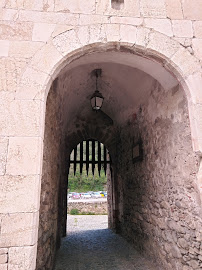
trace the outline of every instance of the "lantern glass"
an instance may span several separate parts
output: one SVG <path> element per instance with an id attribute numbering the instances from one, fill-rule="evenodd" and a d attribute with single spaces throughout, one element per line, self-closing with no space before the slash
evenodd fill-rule
<path id="1" fill-rule="evenodd" d="M 97 92 L 99 93 L 95 93 L 98 91 L 96 91 L 91 98 L 91 105 L 94 111 L 95 110 L 100 110 L 102 106 L 104 98 L 102 97 L 101 93 Z"/>
<path id="2" fill-rule="evenodd" d="M 96 99 L 97 98 L 93 97 L 91 99 L 91 105 L 93 109 L 95 108 L 96 104 Z"/>

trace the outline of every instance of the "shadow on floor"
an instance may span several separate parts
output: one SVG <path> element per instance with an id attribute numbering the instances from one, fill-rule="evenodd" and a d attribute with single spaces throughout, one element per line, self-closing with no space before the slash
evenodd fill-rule
<path id="1" fill-rule="evenodd" d="M 102 229 L 98 230 L 89 230 L 85 231 L 71 232 L 68 236 L 63 239 L 61 247 L 57 253 L 56 260 L 56 264 L 54 270 L 107 270 L 133 270 L 131 269 L 140 270 L 156 270 L 157 268 L 153 266 L 153 264 L 144 258 L 127 242 L 120 236 L 114 233 L 109 229 Z"/>

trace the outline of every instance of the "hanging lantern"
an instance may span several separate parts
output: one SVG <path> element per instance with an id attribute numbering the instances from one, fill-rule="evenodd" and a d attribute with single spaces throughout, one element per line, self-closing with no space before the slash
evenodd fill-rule
<path id="1" fill-rule="evenodd" d="M 96 82 L 96 89 L 93 95 L 92 95 L 90 100 L 91 102 L 92 109 L 96 111 L 100 110 L 103 104 L 104 97 L 102 95 L 99 91 L 98 88 L 98 77 L 101 73 L 101 71 L 102 70 L 99 69 L 95 70 Z"/>

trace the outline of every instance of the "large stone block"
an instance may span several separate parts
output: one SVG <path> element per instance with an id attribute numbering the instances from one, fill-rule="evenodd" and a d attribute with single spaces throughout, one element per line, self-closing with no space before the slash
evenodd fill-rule
<path id="1" fill-rule="evenodd" d="M 35 23 L 33 29 L 32 40 L 35 41 L 47 42 L 54 30 L 56 26 L 55 24 L 43 23 Z"/>
<path id="2" fill-rule="evenodd" d="M 147 48 L 156 52 L 156 54 L 161 54 L 168 58 L 169 58 L 177 52 L 180 47 L 179 43 L 169 38 L 164 35 L 159 33 L 154 32 L 150 34 L 149 38 L 149 42 L 147 46 Z"/>
<path id="3" fill-rule="evenodd" d="M 0 213 L 6 213 L 27 212 L 35 212 L 39 210 L 40 192 L 40 175 L 18 176 L 14 176 L 6 175 L 4 176 L 0 176 Z"/>
<path id="4" fill-rule="evenodd" d="M 166 0 L 166 7 L 167 17 L 171 19 L 183 19 L 183 15 L 182 10 L 181 0 Z"/>
<path id="5" fill-rule="evenodd" d="M 200 135 L 201 134 L 199 129 L 198 122 L 196 118 L 196 114 L 198 113 L 195 104 L 191 103 L 191 100 L 189 103 L 189 109 L 190 127 L 192 132 L 191 135 L 192 144 L 194 152 L 199 154 L 200 156 L 202 152 L 202 139 Z"/>
<path id="6" fill-rule="evenodd" d="M 202 81 L 202 73 L 198 72 L 198 73 L 193 74 L 187 77 L 186 82 L 187 86 L 188 85 L 190 93 L 192 98 L 192 102 L 202 104 L 202 93 L 201 89 Z"/>
<path id="7" fill-rule="evenodd" d="M 143 18 L 126 17 L 121 17 L 113 16 L 111 17 L 110 18 L 110 22 L 114 24 L 115 23 L 119 24 L 123 24 L 127 25 L 128 24 L 136 26 L 142 25 L 143 23 Z"/>
<path id="8" fill-rule="evenodd" d="M 137 27 L 129 25 L 121 25 L 120 28 L 120 41 L 123 42 L 131 43 L 135 43 L 137 34 Z"/>
<path id="9" fill-rule="evenodd" d="M 74 28 L 72 27 L 74 26 L 62 24 L 58 24 L 58 26 L 57 24 L 52 34 L 52 38 L 56 37 L 56 36 L 61 34 Z"/>
<path id="10" fill-rule="evenodd" d="M 7 164 L 6 173 L 12 175 L 25 175 L 40 174 L 41 172 L 41 163 L 42 145 L 42 141 L 40 137 L 10 137 L 9 142 L 7 161 Z"/>
<path id="11" fill-rule="evenodd" d="M 67 0 L 69 1 L 63 0 L 55 0 L 55 11 L 57 12 L 61 12 L 78 13 L 91 14 L 95 12 L 95 4 L 96 6 L 95 0 L 90 0 L 86 1 L 80 0 Z"/>
<path id="12" fill-rule="evenodd" d="M 16 20 L 18 17 L 18 10 L 3 8 L 1 9 L 0 10 L 0 21 L 16 21 Z"/>
<path id="13" fill-rule="evenodd" d="M 77 49 L 81 46 L 79 42 L 79 40 L 74 29 L 72 29 L 70 30 L 65 32 L 54 38 L 53 41 L 54 46 L 56 47 L 58 51 L 65 55 L 70 52 Z"/>
<path id="14" fill-rule="evenodd" d="M 193 37 L 193 33 L 192 22 L 188 20 L 173 20 L 172 22 L 173 28 L 173 32 L 174 36 L 179 37 L 184 37 L 191 38 Z"/>
<path id="15" fill-rule="evenodd" d="M 28 58 L 33 57 L 36 52 L 42 47 L 44 43 L 40 42 L 24 41 L 12 41 L 10 42 L 9 51 L 9 56 L 14 57 L 19 57 Z"/>
<path id="16" fill-rule="evenodd" d="M 7 58 L 3 57 L 5 58 L 0 58 L 0 70 L 1 74 L 0 79 L 0 91 L 4 91 L 15 92 L 21 75 L 26 64 L 27 64 L 25 59 L 21 58 Z"/>
<path id="17" fill-rule="evenodd" d="M 33 23 L 29 22 L 9 22 L 3 21 L 5 22 L 0 22 L 0 39 L 9 40 L 31 40 L 33 28 Z"/>
<path id="18" fill-rule="evenodd" d="M 183 49 L 185 48 L 180 48 L 175 55 L 174 54 L 171 60 L 177 65 L 178 69 L 183 76 L 187 76 L 199 71 L 201 68 L 199 61 L 191 55 L 188 51 L 189 50 Z M 185 60 L 186 58 L 186 62 Z"/>
<path id="19" fill-rule="evenodd" d="M 3 136 L 39 136 L 41 133 L 40 119 L 43 103 L 39 100 L 33 101 L 35 100 L 0 100 L 0 115 L 5 117 L 0 117 L 0 135 Z"/>
<path id="20" fill-rule="evenodd" d="M 145 26 L 149 28 L 153 28 L 155 30 L 168 36 L 173 36 L 172 25 L 171 26 L 171 21 L 167 19 L 159 19 L 147 18 L 143 21 L 145 22 Z"/>
<path id="21" fill-rule="evenodd" d="M 139 29 L 138 27 L 137 33 L 136 44 L 137 46 L 146 47 L 147 43 L 148 45 L 149 40 L 149 36 L 151 32 L 151 30 L 147 28 L 141 27 Z"/>
<path id="22" fill-rule="evenodd" d="M 21 10 L 24 9 L 31 10 L 48 11 L 53 11 L 54 9 L 54 0 L 46 0 L 48 1 L 40 0 L 35 0 L 29 1 L 31 0 L 26 0 L 16 1 L 8 0 L 7 2 L 6 0 L 4 7 L 12 9 L 17 9 Z"/>
<path id="23" fill-rule="evenodd" d="M 202 38 L 200 39 L 196 38 L 192 40 L 192 46 L 194 53 L 194 54 L 198 59 L 202 60 Z"/>
<path id="24" fill-rule="evenodd" d="M 99 14 L 106 14 L 110 13 L 110 7 L 111 9 L 110 2 L 106 0 L 102 1 L 103 0 L 98 0 L 97 2 L 96 9 L 96 13 Z"/>
<path id="25" fill-rule="evenodd" d="M 0 175 L 4 175 L 5 174 L 6 166 L 7 157 L 8 143 L 8 138 L 6 138 L 0 137 Z"/>
<path id="26" fill-rule="evenodd" d="M 105 25 L 98 24 L 94 25 L 91 25 L 89 28 L 89 35 L 88 44 L 99 42 L 106 42 L 107 40 L 107 34 L 110 33 L 110 28 L 109 30 L 108 25 Z"/>
<path id="27" fill-rule="evenodd" d="M 8 264 L 7 263 L 5 264 L 0 264 L 0 270 L 8 270 Z"/>
<path id="28" fill-rule="evenodd" d="M 165 0 L 152 1 L 148 0 L 140 0 L 140 9 L 141 15 L 145 17 L 162 18 L 166 18 L 166 7 Z"/>
<path id="29" fill-rule="evenodd" d="M 120 29 L 119 25 L 115 24 L 109 24 L 107 25 L 106 26 L 106 31 L 107 41 L 109 42 L 113 41 L 117 41 L 120 40 Z"/>
<path id="30" fill-rule="evenodd" d="M 35 270 L 36 264 L 36 259 L 37 247 L 35 244 L 34 246 L 20 247 L 13 247 L 9 248 L 9 259 L 8 270 Z"/>
<path id="31" fill-rule="evenodd" d="M 83 26 L 87 25 L 98 24 L 109 23 L 110 20 L 109 17 L 100 15 L 99 14 L 95 14 L 91 15 L 81 14 L 79 20 L 79 25 Z"/>
<path id="32" fill-rule="evenodd" d="M 193 21 L 194 36 L 197 38 L 202 38 L 202 21 L 195 21 L 194 23 Z"/>
<path id="33" fill-rule="evenodd" d="M 6 254 L 0 254 L 0 264 L 6 264 L 8 261 L 8 255 Z"/>
<path id="34" fill-rule="evenodd" d="M 4 254 L 8 254 L 8 248 L 0 248 L 0 255 Z"/>
<path id="35" fill-rule="evenodd" d="M 184 17 L 185 19 L 196 20 L 202 20 L 202 7 L 201 0 L 182 0 L 182 4 Z"/>
<path id="36" fill-rule="evenodd" d="M 34 212 L 36 213 L 24 213 L 2 214 L 1 217 L 1 223 L 0 242 L 0 246 L 3 247 L 23 246 L 28 245 L 32 245 L 36 244 L 37 240 L 38 228 L 38 212 Z"/>
<path id="37" fill-rule="evenodd" d="M 199 138 L 202 139 L 202 104 L 196 104 L 195 107 L 195 118 L 197 127 L 198 135 Z"/>
<path id="38" fill-rule="evenodd" d="M 80 44 L 81 42 L 82 46 L 88 45 L 89 44 L 90 34 L 90 32 L 89 34 L 91 28 L 88 26 L 84 26 L 79 28 L 78 27 L 77 34 Z"/>
<path id="39" fill-rule="evenodd" d="M 44 100 L 45 96 L 44 94 L 46 89 L 45 90 L 46 86 L 49 90 L 50 86 L 51 86 L 52 80 L 51 76 L 46 73 L 45 72 L 34 69 L 31 67 L 27 67 L 21 77 L 16 93 L 16 99 L 32 99 L 30 100 L 37 99 Z"/>
<path id="40" fill-rule="evenodd" d="M 9 46 L 9 41 L 5 40 L 0 40 L 0 57 L 4 57 L 8 56 Z"/>
<path id="41" fill-rule="evenodd" d="M 47 45 L 41 48 L 34 56 L 31 61 L 31 65 L 34 69 L 34 66 L 37 70 L 46 71 L 46 73 L 47 73 L 52 76 L 52 75 L 55 76 L 54 72 L 59 65 L 63 59 L 63 57 L 61 53 L 51 44 L 53 43 L 47 43 Z"/>
<path id="42" fill-rule="evenodd" d="M 30 22 L 41 23 L 58 24 L 77 25 L 78 25 L 79 16 L 78 14 L 74 14 L 62 12 L 40 12 L 36 11 L 20 10 L 19 13 L 19 20 L 23 22 Z"/>

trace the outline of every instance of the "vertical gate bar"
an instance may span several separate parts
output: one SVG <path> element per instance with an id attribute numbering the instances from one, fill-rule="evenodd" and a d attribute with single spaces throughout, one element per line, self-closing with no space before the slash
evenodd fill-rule
<path id="1" fill-rule="evenodd" d="M 89 166 L 89 140 L 87 140 L 86 143 L 86 168 L 87 174 L 88 176 Z"/>
<path id="2" fill-rule="evenodd" d="M 101 167 L 101 144 L 98 140 L 98 171 L 100 177 Z"/>
<path id="3" fill-rule="evenodd" d="M 95 164 L 95 140 L 92 140 L 92 172 L 94 176 Z"/>
<path id="4" fill-rule="evenodd" d="M 74 150 L 74 177 L 76 173 L 77 159 L 77 145 Z"/>
<path id="5" fill-rule="evenodd" d="M 107 150 L 105 146 L 104 147 L 104 168 L 105 174 L 106 176 L 107 164 Z"/>
<path id="6" fill-rule="evenodd" d="M 80 174 L 82 174 L 83 166 L 83 142 L 81 142 L 80 145 Z"/>

